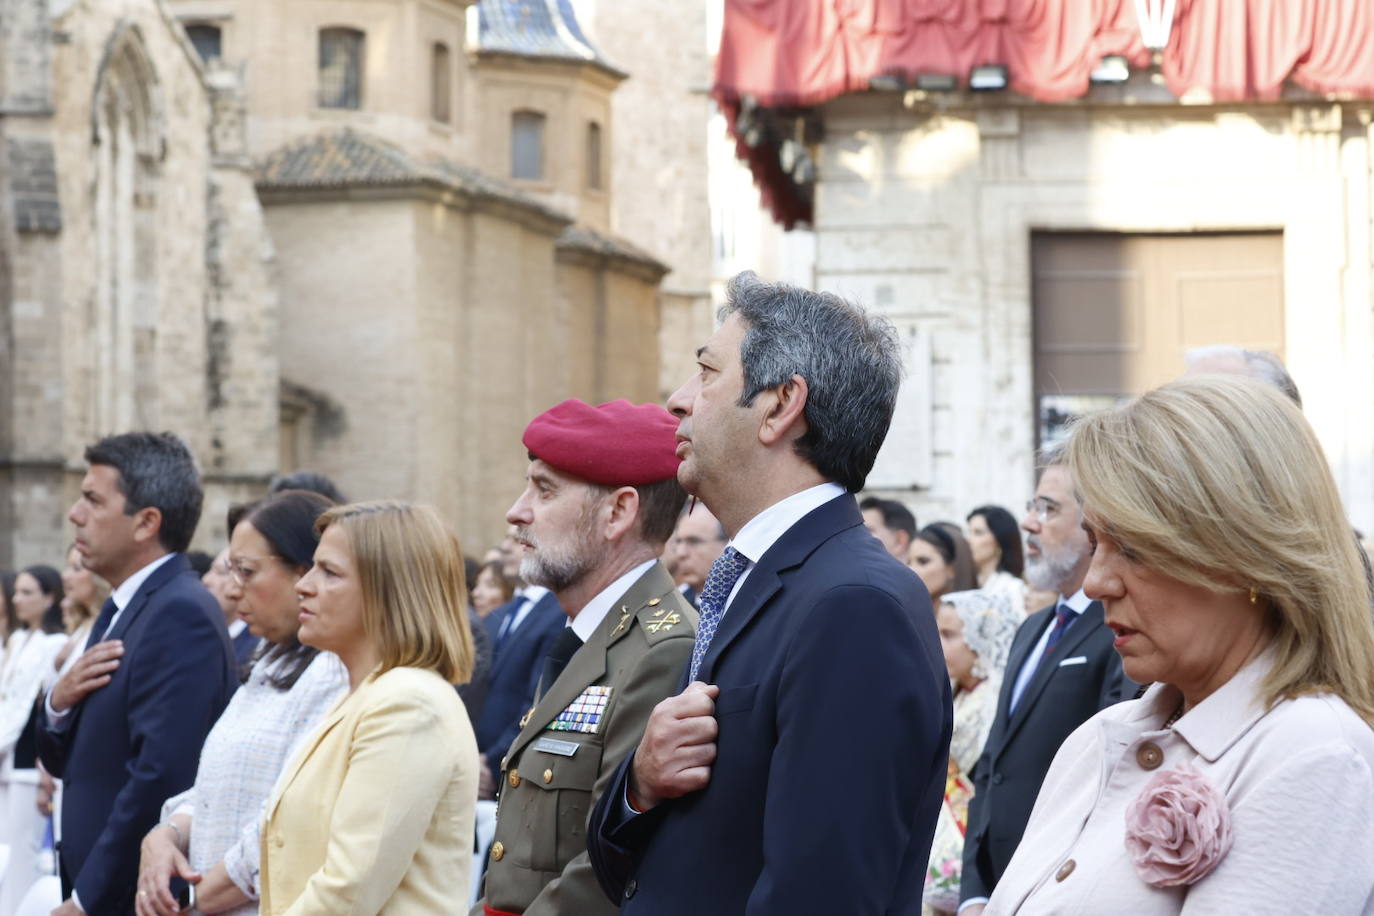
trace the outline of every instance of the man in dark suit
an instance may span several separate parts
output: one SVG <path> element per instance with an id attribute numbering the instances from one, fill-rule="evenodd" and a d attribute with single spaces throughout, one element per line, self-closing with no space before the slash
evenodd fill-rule
<path id="1" fill-rule="evenodd" d="M 975 794 L 971 804 L 965 840 L 959 912 L 965 916 L 979 915 L 1020 842 L 1040 787 L 1057 750 L 1070 733 L 1099 710 L 1130 696 L 1135 687 L 1125 676 L 1100 602 L 1089 600 L 1081 588 L 1093 555 L 1074 494 L 1073 482 L 1060 450 L 1045 455 L 1044 468 L 1022 526 L 1027 533 L 1027 577 L 1032 587 L 1060 594 L 1057 604 L 1031 615 L 1017 632 L 1011 647 L 993 727 L 974 771 Z"/>
<path id="2" fill-rule="evenodd" d="M 531 585 L 524 588 L 517 596 L 488 615 L 487 628 L 492 647 L 492 659 L 486 696 L 475 730 L 482 768 L 480 796 L 489 800 L 494 794 L 503 757 L 520 730 L 519 720 L 533 704 L 538 678 L 549 650 L 562 631 L 567 618 L 555 595 L 546 588 Z"/>
<path id="3" fill-rule="evenodd" d="M 69 516 L 84 564 L 114 588 L 97 619 L 85 653 L 51 690 L 46 700 L 46 726 L 37 737 L 43 766 L 64 781 L 62 841 L 58 856 L 65 900 L 54 916 L 123 914 L 132 913 L 141 839 L 157 822 L 162 802 L 192 785 L 203 741 L 237 685 L 231 649 L 220 607 L 195 576 L 184 555 L 199 518 L 202 496 L 199 474 L 184 442 L 170 434 L 130 433 L 106 438 L 85 450 L 89 467 Z"/>
<path id="4" fill-rule="evenodd" d="M 703 586 L 698 634 L 682 692 L 655 707 L 642 740 L 595 808 L 589 829 L 589 852 L 604 890 L 626 913 L 659 916 L 754 913 L 907 914 L 919 909 L 932 837 L 943 794 L 952 719 L 949 683 L 928 596 L 913 572 L 887 554 L 865 529 L 855 500 L 890 424 L 901 374 L 897 339 L 891 327 L 833 296 L 766 284 L 747 272 L 730 281 L 723 325 L 698 352 L 699 371 L 667 404 L 679 417 L 679 481 L 708 506 L 733 537 Z"/>

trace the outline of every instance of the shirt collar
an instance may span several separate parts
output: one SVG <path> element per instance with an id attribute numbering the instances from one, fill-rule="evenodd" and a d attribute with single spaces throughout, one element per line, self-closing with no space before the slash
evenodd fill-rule
<path id="1" fill-rule="evenodd" d="M 1275 664 L 1275 651 L 1270 647 L 1253 659 L 1228 681 L 1174 723 L 1174 731 L 1182 737 L 1209 762 L 1215 761 L 1268 712 L 1260 698 L 1260 686 Z M 1157 706 L 1161 701 L 1170 704 L 1169 714 L 1175 710 L 1183 698 L 1175 688 L 1167 687 L 1167 696 L 1156 696 Z"/>
<path id="2" fill-rule="evenodd" d="M 139 589 L 156 570 L 177 555 L 169 552 L 151 562 L 127 578 L 118 587 L 113 590 L 111 596 L 118 611 L 122 611 L 127 606 Z"/>
<path id="3" fill-rule="evenodd" d="M 1075 614 L 1081 616 L 1087 609 L 1091 605 L 1092 601 L 1086 594 L 1084 590 L 1080 588 L 1077 592 L 1067 598 L 1061 595 L 1057 605 L 1065 605 L 1075 612 Z"/>
<path id="4" fill-rule="evenodd" d="M 619 598 L 625 595 L 638 579 L 648 572 L 658 560 L 654 558 L 641 563 L 618 578 L 589 601 L 568 624 L 585 644 Z"/>
<path id="5" fill-rule="evenodd" d="M 549 594 L 549 589 L 545 587 L 536 585 L 526 585 L 523 589 L 519 590 L 518 596 L 522 601 L 528 601 L 531 606 L 538 603 L 545 595 Z"/>
<path id="6" fill-rule="evenodd" d="M 746 523 L 731 541 L 729 545 L 754 564 L 794 525 L 813 510 L 845 493 L 845 489 L 837 483 L 827 482 L 791 495 L 760 512 Z"/>

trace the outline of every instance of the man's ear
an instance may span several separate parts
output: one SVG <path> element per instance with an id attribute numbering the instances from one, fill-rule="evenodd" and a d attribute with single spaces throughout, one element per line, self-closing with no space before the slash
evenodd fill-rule
<path id="1" fill-rule="evenodd" d="M 629 486 L 623 486 L 612 492 L 607 505 L 605 532 L 607 540 L 620 540 L 637 522 L 639 506 L 639 494 L 636 488 Z"/>
<path id="2" fill-rule="evenodd" d="M 161 510 L 156 507 L 149 506 L 134 512 L 134 521 L 133 536 L 135 543 L 142 545 L 159 537 L 162 520 Z"/>
<path id="3" fill-rule="evenodd" d="M 807 383 L 802 376 L 794 374 L 789 380 L 769 391 L 774 402 L 763 417 L 759 435 L 761 442 L 770 446 L 784 440 L 800 438 L 807 430 L 804 413 L 808 392 Z"/>

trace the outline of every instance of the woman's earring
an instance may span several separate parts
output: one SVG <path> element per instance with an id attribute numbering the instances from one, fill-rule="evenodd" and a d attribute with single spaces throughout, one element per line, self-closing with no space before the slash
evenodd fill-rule
<path id="1" fill-rule="evenodd" d="M 1256 589 L 1252 587 L 1249 591 L 1249 603 L 1253 605 L 1257 605 L 1258 601 L 1258 593 Z"/>

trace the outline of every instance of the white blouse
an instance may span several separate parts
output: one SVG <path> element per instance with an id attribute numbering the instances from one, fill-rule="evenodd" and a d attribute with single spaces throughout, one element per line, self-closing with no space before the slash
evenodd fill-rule
<path id="1" fill-rule="evenodd" d="M 278 667 L 261 659 L 255 664 L 247 682 L 240 686 L 203 744 L 194 787 L 164 803 L 163 820 L 175 812 L 192 815 L 188 857 L 191 867 L 202 874 L 223 860 L 230 879 L 242 892 L 257 900 L 260 863 L 261 810 L 291 750 L 299 739 L 309 733 L 347 688 L 347 672 L 333 653 L 320 652 L 290 690 L 277 690 L 267 679 Z M 229 911 L 234 916 L 247 916 L 259 912 L 255 902 Z"/>
<path id="2" fill-rule="evenodd" d="M 1331 695 L 1305 696 L 1264 709 L 1259 700 L 1260 686 L 1273 664 L 1266 652 L 1167 729 L 1163 724 L 1182 700 L 1177 688 L 1157 683 L 1140 699 L 1106 708 L 1074 732 L 1061 747 L 1045 779 L 1022 841 L 987 906 L 987 916 L 1085 916 L 1110 913 L 1150 916 L 1230 914 L 1374 914 L 1374 730 L 1340 699 Z M 1155 888 L 1137 874 L 1126 847 L 1127 809 L 1156 774 L 1184 765 L 1193 768 L 1222 796 L 1231 820 L 1234 843 L 1213 871 L 1191 885 Z"/>
<path id="3" fill-rule="evenodd" d="M 5 762 L 4 767 L 7 772 L 11 766 L 10 756 L 29 718 L 46 676 L 53 668 L 53 661 L 68 637 L 64 634 L 48 634 L 39 629 L 28 628 L 16 631 L 9 638 L 0 672 L 0 756 Z"/>

